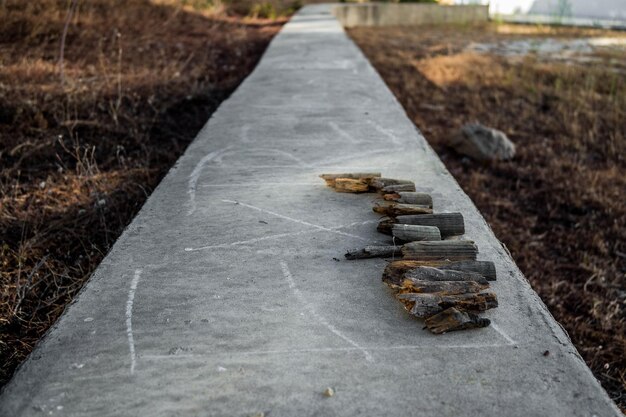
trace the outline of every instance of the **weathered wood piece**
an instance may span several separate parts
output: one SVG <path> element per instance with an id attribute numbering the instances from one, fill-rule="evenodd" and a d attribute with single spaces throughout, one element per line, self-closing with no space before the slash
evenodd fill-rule
<path id="1" fill-rule="evenodd" d="M 388 234 L 392 234 L 392 225 L 396 223 L 403 224 L 411 224 L 429 226 L 434 226 L 439 228 L 442 238 L 465 234 L 464 221 L 462 213 L 438 213 L 436 214 L 408 215 L 400 215 L 395 218 L 383 218 L 379 223 L 377 230 L 382 233 Z"/>
<path id="2" fill-rule="evenodd" d="M 441 235 L 439 229 L 433 226 L 410 225 L 404 224 L 394 224 L 392 227 L 392 235 L 397 239 L 404 242 L 421 241 L 434 241 L 441 240 Z"/>
<path id="3" fill-rule="evenodd" d="M 394 193 L 386 194 L 382 197 L 386 200 L 390 201 L 394 201 L 398 203 L 423 205 L 432 208 L 433 204 L 432 198 L 429 194 L 417 192 L 405 192 L 402 191 Z"/>
<path id="4" fill-rule="evenodd" d="M 419 318 L 426 318 L 439 313 L 447 308 L 454 307 L 466 311 L 485 311 L 498 306 L 497 298 L 495 294 L 490 292 L 483 292 L 481 293 L 474 293 L 454 295 L 443 295 L 440 293 L 426 294 L 428 293 L 399 293 L 396 296 L 404 305 L 407 310 L 413 315 Z"/>
<path id="5" fill-rule="evenodd" d="M 463 214 L 456 212 L 458 213 L 440 213 L 428 215 L 410 215 L 398 216 L 396 219 L 399 224 L 410 224 L 434 226 L 439 228 L 443 238 L 451 236 L 463 235 L 465 231 Z"/>
<path id="6" fill-rule="evenodd" d="M 318 176 L 325 180 L 327 185 L 334 188 L 335 186 L 335 180 L 338 178 L 357 179 L 366 180 L 369 182 L 372 178 L 381 176 L 381 173 L 377 172 L 364 172 L 360 173 L 350 173 L 328 174 L 322 174 Z"/>
<path id="7" fill-rule="evenodd" d="M 495 264 L 490 261 L 458 261 L 443 265 L 439 268 L 447 270 L 470 272 L 476 273 L 484 277 L 489 281 L 495 281 L 497 278 Z"/>
<path id="8" fill-rule="evenodd" d="M 405 280 L 409 278 L 418 280 L 439 281 L 471 281 L 476 282 L 482 285 L 488 285 L 488 280 L 483 276 L 474 272 L 449 270 L 443 269 L 443 267 L 436 268 L 434 267 L 422 266 L 406 271 L 403 276 Z"/>
<path id="9" fill-rule="evenodd" d="M 386 257 L 401 256 L 401 246 L 366 246 L 366 248 L 349 251 L 344 255 L 348 260 L 363 259 L 380 257 L 382 258 Z"/>
<path id="10" fill-rule="evenodd" d="M 371 179 L 371 186 L 376 190 L 381 190 L 388 186 L 395 185 L 403 185 L 407 184 L 410 185 L 414 185 L 413 181 L 407 180 L 396 179 L 390 178 L 377 177 Z"/>
<path id="11" fill-rule="evenodd" d="M 383 187 L 380 191 L 384 194 L 400 192 L 415 192 L 416 188 L 414 183 L 407 183 L 403 184 L 400 184 L 390 185 Z"/>
<path id="12" fill-rule="evenodd" d="M 490 325 L 490 320 L 485 318 L 481 318 L 475 314 L 463 311 L 453 307 L 451 307 L 443 311 L 426 319 L 425 322 L 426 328 L 434 334 L 442 334 L 447 332 L 477 328 L 483 328 Z"/>
<path id="13" fill-rule="evenodd" d="M 361 179 L 337 178 L 335 181 L 334 189 L 338 192 L 353 193 L 363 193 L 369 191 L 369 184 L 367 180 Z"/>
<path id="14" fill-rule="evenodd" d="M 396 260 L 387 264 L 383 274 L 383 281 L 392 285 L 400 285 L 404 278 L 405 274 L 417 268 L 423 267 L 447 271 L 455 271 L 473 273 L 477 273 L 481 277 L 477 277 L 471 274 L 464 274 L 465 277 L 481 282 L 484 280 L 491 281 L 496 279 L 495 268 L 493 262 L 487 261 L 459 261 L 455 262 L 441 261 Z M 417 277 L 419 273 L 423 274 L 421 279 L 436 279 L 437 273 L 427 269 L 412 275 Z M 446 273 L 442 274 L 448 280 L 454 280 L 452 274 Z M 430 276 L 425 274 L 431 272 Z"/>
<path id="15" fill-rule="evenodd" d="M 421 205 L 405 204 L 385 201 L 383 202 L 379 202 L 374 205 L 373 211 L 377 213 L 382 214 L 389 216 L 407 215 L 418 214 L 432 214 L 433 211 L 431 207 Z"/>
<path id="16" fill-rule="evenodd" d="M 442 295 L 456 295 L 470 293 L 478 293 L 488 288 L 489 284 L 486 282 L 481 284 L 475 281 L 440 281 L 422 280 L 407 276 L 402 283 L 400 288 L 399 293 L 438 293 Z"/>
<path id="17" fill-rule="evenodd" d="M 402 254 L 405 259 L 426 260 L 475 260 L 478 252 L 478 248 L 473 241 L 465 240 L 461 240 L 449 241 L 433 241 L 411 242 L 402 246 Z"/>

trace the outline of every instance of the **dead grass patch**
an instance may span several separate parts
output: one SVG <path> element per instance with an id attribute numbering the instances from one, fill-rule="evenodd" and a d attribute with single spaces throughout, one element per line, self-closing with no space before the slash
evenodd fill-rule
<path id="1" fill-rule="evenodd" d="M 0 382 L 4 383 L 85 282 L 155 186 L 213 112 L 252 69 L 283 21 L 263 20 L 189 10 L 179 4 L 166 5 L 144 0 L 80 0 L 68 21 L 62 76 L 60 69 L 60 44 L 71 1 L 58 0 L 25 1 L 11 0 L 0 2 L 0 182 Z"/>
<path id="2" fill-rule="evenodd" d="M 532 55 L 513 60 L 497 55 L 468 53 L 464 50 L 472 42 L 500 42 L 531 37 L 625 36 L 625 34 L 597 30 L 490 25 L 481 27 L 357 28 L 349 32 L 369 58 L 460 184 L 480 209 L 553 314 L 569 333 L 574 343 L 598 379 L 621 408 L 626 409 L 626 206 L 623 201 L 626 179 L 626 74 L 618 69 L 626 57 L 624 50 L 597 53 L 595 63 L 550 61 Z M 448 138 L 464 124 L 477 121 L 504 131 L 517 145 L 518 153 L 513 161 L 478 164 L 456 154 L 445 146 Z"/>

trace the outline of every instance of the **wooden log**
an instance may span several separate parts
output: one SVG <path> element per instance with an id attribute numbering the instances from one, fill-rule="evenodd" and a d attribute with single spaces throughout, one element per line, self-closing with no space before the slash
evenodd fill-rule
<path id="1" fill-rule="evenodd" d="M 495 281 L 497 278 L 495 264 L 490 261 L 460 261 L 456 262 L 452 262 L 441 266 L 441 269 L 457 271 L 473 272 L 481 275 L 489 281 Z"/>
<path id="2" fill-rule="evenodd" d="M 392 227 L 392 233 L 393 237 L 403 242 L 422 241 L 434 241 L 441 240 L 441 235 L 439 229 L 433 226 L 410 225 L 404 224 L 394 224 Z"/>
<path id="3" fill-rule="evenodd" d="M 456 262 L 440 261 L 397 260 L 387 264 L 383 274 L 383 281 L 389 284 L 396 285 L 400 285 L 404 278 L 404 276 L 407 272 L 420 267 L 434 267 L 440 270 L 478 273 L 488 281 L 496 280 L 495 267 L 491 261 L 460 261 Z M 451 280 L 452 275 L 446 274 L 447 279 Z M 477 276 L 476 280 L 483 282 Z M 475 277 L 472 275 L 466 275 L 469 277 Z"/>
<path id="4" fill-rule="evenodd" d="M 410 215 L 402 215 L 396 217 L 396 222 L 402 224 L 410 224 L 430 226 L 435 226 L 439 228 L 441 233 L 442 238 L 459 235 L 463 235 L 465 232 L 463 215 L 460 213 L 436 213 L 438 214 Z"/>
<path id="5" fill-rule="evenodd" d="M 394 201 L 398 203 L 409 204 L 423 205 L 432 208 L 433 204 L 432 198 L 429 194 L 417 192 L 404 192 L 400 191 L 395 193 L 386 194 L 382 197 L 386 200 L 390 201 Z"/>
<path id="6" fill-rule="evenodd" d="M 403 276 L 403 280 L 412 279 L 432 281 L 471 281 L 479 283 L 482 285 L 488 285 L 488 280 L 483 276 L 474 272 L 462 271 L 447 270 L 439 268 L 424 266 L 422 266 L 406 271 Z"/>
<path id="7" fill-rule="evenodd" d="M 386 257 L 401 256 L 401 246 L 366 246 L 366 248 L 349 251 L 344 255 L 348 260 L 363 259 L 379 257 Z"/>
<path id="8" fill-rule="evenodd" d="M 403 184 L 400 184 L 390 185 L 383 187 L 380 191 L 384 194 L 400 192 L 415 192 L 416 188 L 414 183 L 407 183 Z"/>
<path id="9" fill-rule="evenodd" d="M 444 241 L 433 241 L 411 242 L 403 245 L 402 250 L 403 257 L 406 259 L 425 260 L 475 260 L 478 252 L 477 247 L 473 241 L 466 240 Z"/>
<path id="10" fill-rule="evenodd" d="M 438 293 L 441 295 L 456 295 L 470 293 L 478 293 L 488 288 L 490 286 L 486 281 L 482 284 L 475 281 L 440 281 L 422 280 L 411 277 L 406 277 L 402 283 L 398 293 Z"/>
<path id="11" fill-rule="evenodd" d="M 371 179 L 371 184 L 372 188 L 379 191 L 383 189 L 388 186 L 395 185 L 402 185 L 406 184 L 413 185 L 415 184 L 409 180 L 405 180 L 389 178 L 376 177 Z"/>
<path id="12" fill-rule="evenodd" d="M 367 180 L 360 179 L 339 178 L 335 179 L 335 184 L 334 188 L 337 192 L 354 193 L 363 193 L 369 191 L 369 184 Z"/>
<path id="13" fill-rule="evenodd" d="M 396 296 L 404 305 L 407 310 L 413 315 L 419 318 L 426 318 L 439 313 L 448 308 L 453 307 L 466 311 L 485 311 L 498 306 L 497 298 L 495 294 L 490 292 L 484 292 L 480 293 L 473 293 L 453 295 L 442 295 L 439 293 L 428 294 L 424 293 L 407 293 L 397 294 Z"/>
<path id="14" fill-rule="evenodd" d="M 374 204 L 373 211 L 377 213 L 382 214 L 389 216 L 407 215 L 418 214 L 432 214 L 432 209 L 427 206 L 419 205 L 405 204 L 390 202 L 385 201 Z"/>
<path id="15" fill-rule="evenodd" d="M 369 182 L 372 178 L 381 176 L 381 173 L 377 172 L 364 172 L 360 173 L 351 173 L 329 174 L 322 174 L 318 176 L 325 180 L 327 185 L 334 188 L 335 186 L 335 181 L 337 178 L 358 179 L 366 180 Z"/>
<path id="16" fill-rule="evenodd" d="M 430 317 L 425 320 L 426 328 L 434 334 L 442 334 L 447 332 L 477 328 L 483 328 L 490 325 L 490 319 L 482 318 L 473 313 L 462 311 L 454 307 L 450 307 L 437 314 Z"/>

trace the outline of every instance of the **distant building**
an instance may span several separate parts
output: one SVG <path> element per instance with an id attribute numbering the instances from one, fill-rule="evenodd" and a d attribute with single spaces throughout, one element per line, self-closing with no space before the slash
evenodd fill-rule
<path id="1" fill-rule="evenodd" d="M 455 0 L 455 4 L 490 4 L 490 14 L 521 14 L 554 16 L 575 18 L 592 19 L 621 20 L 626 21 L 626 0 L 490 0 Z"/>

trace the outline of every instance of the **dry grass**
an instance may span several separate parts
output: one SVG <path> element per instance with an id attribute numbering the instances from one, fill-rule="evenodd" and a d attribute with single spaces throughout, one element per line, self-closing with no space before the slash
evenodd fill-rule
<path id="1" fill-rule="evenodd" d="M 252 69 L 272 37 L 280 28 L 282 22 L 196 12 L 179 6 L 159 4 L 145 0 L 80 0 L 68 23 L 61 77 L 59 61 L 61 39 L 71 1 L 40 0 L 36 1 L 8 0 L 0 3 L 0 192 L 0 384 L 4 383 L 84 283 L 162 177 L 220 103 Z"/>
<path id="2" fill-rule="evenodd" d="M 626 35 L 600 31 L 491 25 L 484 27 L 445 27 L 354 29 L 349 32 L 372 62 L 464 189 L 477 205 L 556 318 L 563 324 L 583 357 L 613 399 L 624 409 L 626 405 L 626 209 L 624 202 L 626 179 L 626 76 L 618 65 L 626 59 L 624 50 L 597 54 L 602 63 L 593 66 L 544 61 L 531 57 L 515 61 L 492 55 L 469 54 L 463 51 L 470 42 L 490 42 L 531 37 L 618 36 Z M 456 154 L 446 147 L 446 139 L 465 123 L 476 121 L 505 131 L 519 148 L 514 161 L 478 164 Z"/>

